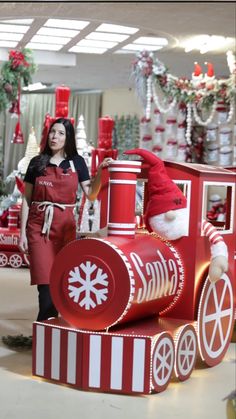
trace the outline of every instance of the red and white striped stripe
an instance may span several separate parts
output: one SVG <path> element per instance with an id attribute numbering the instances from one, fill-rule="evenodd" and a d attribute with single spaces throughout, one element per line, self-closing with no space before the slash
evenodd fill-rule
<path id="1" fill-rule="evenodd" d="M 33 363 L 33 374 L 49 379 L 57 380 L 63 383 L 74 385 L 78 388 L 81 388 L 82 378 L 82 336 L 75 331 L 44 325 L 46 324 L 35 323 L 33 334 L 34 338 Z"/>
<path id="2" fill-rule="evenodd" d="M 33 348 L 33 374 L 48 379 L 56 380 L 62 383 L 69 384 L 81 389 L 98 389 L 104 391 L 117 391 L 121 393 L 142 393 L 149 394 L 151 389 L 150 380 L 150 371 L 151 341 L 150 337 L 146 336 L 114 335 L 101 332 L 87 332 L 68 328 L 68 329 L 44 323 L 34 323 L 33 336 L 34 347 Z"/>
<path id="3" fill-rule="evenodd" d="M 84 334 L 84 352 L 83 365 L 84 369 L 83 380 L 83 389 L 99 389 L 105 391 L 118 391 L 124 393 L 150 393 L 150 344 L 151 340 L 147 337 L 138 337 L 102 334 L 95 334 L 91 332 Z"/>
<path id="4" fill-rule="evenodd" d="M 216 228 L 209 222 L 204 220 L 202 224 L 202 229 L 205 236 L 208 237 L 209 240 L 211 245 L 213 245 L 222 241 L 222 242 L 224 241 L 222 236 L 221 236 Z"/>

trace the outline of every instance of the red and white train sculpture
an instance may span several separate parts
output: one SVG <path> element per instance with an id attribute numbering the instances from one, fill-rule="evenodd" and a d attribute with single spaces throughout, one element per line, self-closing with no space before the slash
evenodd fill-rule
<path id="1" fill-rule="evenodd" d="M 22 266 L 29 266 L 29 260 L 26 254 L 23 254 L 20 250 L 18 246 L 20 234 L 19 222 L 20 216 L 20 209 L 21 207 L 18 203 L 9 207 L 8 214 L 8 222 L 6 227 L 0 227 L 0 267 L 4 267 L 9 266 L 13 268 L 19 268 Z"/>
<path id="2" fill-rule="evenodd" d="M 220 168 L 196 164 L 165 162 L 167 173 L 181 189 L 187 198 L 188 214 L 188 236 L 169 242 L 154 234 L 150 234 L 144 229 L 136 229 L 135 218 L 135 193 L 137 180 L 144 184 L 144 206 L 147 193 L 146 184 L 148 165 L 137 161 L 114 161 L 109 167 L 110 178 L 107 188 L 107 195 L 103 192 L 103 199 L 108 195 L 108 236 L 103 238 L 95 237 L 86 238 L 72 242 L 63 248 L 57 257 L 51 272 L 51 291 L 54 302 L 62 317 L 50 319 L 44 322 L 35 322 L 33 326 L 33 375 L 71 385 L 79 389 L 129 394 L 159 392 L 165 390 L 174 375 L 182 382 L 190 377 L 199 354 L 208 366 L 213 366 L 221 362 L 230 343 L 234 322 L 235 292 L 235 239 L 236 235 L 235 204 L 235 183 L 236 173 Z M 210 249 L 208 239 L 201 230 L 202 220 L 206 218 L 207 204 L 212 188 L 224 190 L 227 207 L 226 220 L 216 223 L 229 249 L 229 269 L 216 283 L 210 282 L 208 276 Z"/>

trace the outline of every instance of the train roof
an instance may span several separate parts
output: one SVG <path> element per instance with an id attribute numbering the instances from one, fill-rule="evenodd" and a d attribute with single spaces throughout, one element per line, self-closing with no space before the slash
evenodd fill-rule
<path id="1" fill-rule="evenodd" d="M 180 162 L 176 162 L 165 160 L 164 159 L 164 163 L 167 168 L 172 168 L 177 169 L 182 171 L 186 171 L 192 173 L 193 175 L 210 174 L 214 174 L 231 175 L 236 176 L 236 172 L 227 168 L 220 167 L 203 164 L 191 163 Z"/>

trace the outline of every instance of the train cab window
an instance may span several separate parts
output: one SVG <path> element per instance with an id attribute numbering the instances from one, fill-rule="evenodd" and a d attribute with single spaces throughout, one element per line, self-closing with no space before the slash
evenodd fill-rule
<path id="1" fill-rule="evenodd" d="M 235 186 L 232 182 L 232 184 L 221 182 L 204 182 L 203 189 L 203 201 L 202 218 L 210 222 L 219 230 L 224 233 L 231 233 L 233 228 L 233 222 L 235 207 L 234 209 L 235 201 Z"/>
<path id="2" fill-rule="evenodd" d="M 141 180 L 139 180 L 137 181 L 136 190 L 136 199 L 135 208 L 136 224 L 137 228 L 143 228 L 144 226 L 144 222 L 143 217 L 145 210 L 144 206 L 145 196 L 145 181 Z"/>
<path id="3" fill-rule="evenodd" d="M 145 212 L 145 209 L 148 197 L 147 190 L 147 181 L 142 179 L 141 179 L 137 181 L 136 194 L 136 204 L 135 208 L 136 222 L 138 228 L 140 228 L 144 227 L 144 223 L 143 216 Z M 173 180 L 174 182 L 180 189 L 183 193 L 187 200 L 188 218 L 186 221 L 188 224 L 188 229 L 189 227 L 189 221 L 190 207 L 191 185 L 191 181 Z"/>

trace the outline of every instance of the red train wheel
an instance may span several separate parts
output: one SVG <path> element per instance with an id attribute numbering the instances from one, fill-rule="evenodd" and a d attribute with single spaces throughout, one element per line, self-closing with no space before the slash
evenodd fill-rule
<path id="1" fill-rule="evenodd" d="M 187 324 L 180 328 L 176 334 L 174 339 L 175 341 L 176 354 L 175 363 L 175 373 L 179 380 L 183 381 L 187 380 L 190 376 L 194 368 L 196 362 L 197 352 L 197 336 L 194 328 L 192 324 Z"/>
<path id="2" fill-rule="evenodd" d="M 164 391 L 167 387 L 170 381 L 174 365 L 174 344 L 172 336 L 167 332 L 163 332 L 158 336 L 153 349 L 152 354 L 152 387 L 154 391 L 159 392 Z"/>
<path id="3" fill-rule="evenodd" d="M 0 253 L 0 267 L 5 267 L 8 263 L 8 259 L 6 254 L 4 253 Z"/>
<path id="4" fill-rule="evenodd" d="M 22 265 L 23 261 L 21 256 L 19 255 L 21 254 L 12 254 L 9 258 L 9 263 L 12 268 L 20 268 Z"/>
<path id="5" fill-rule="evenodd" d="M 204 285 L 201 296 L 199 305 L 198 322 L 198 333 L 199 349 L 201 357 L 209 366 L 214 366 L 221 362 L 226 352 L 229 345 L 233 328 L 234 313 L 233 306 L 233 291 L 231 282 L 229 278 L 226 274 L 223 274 L 221 278 L 215 283 L 211 283 L 208 278 Z"/>

